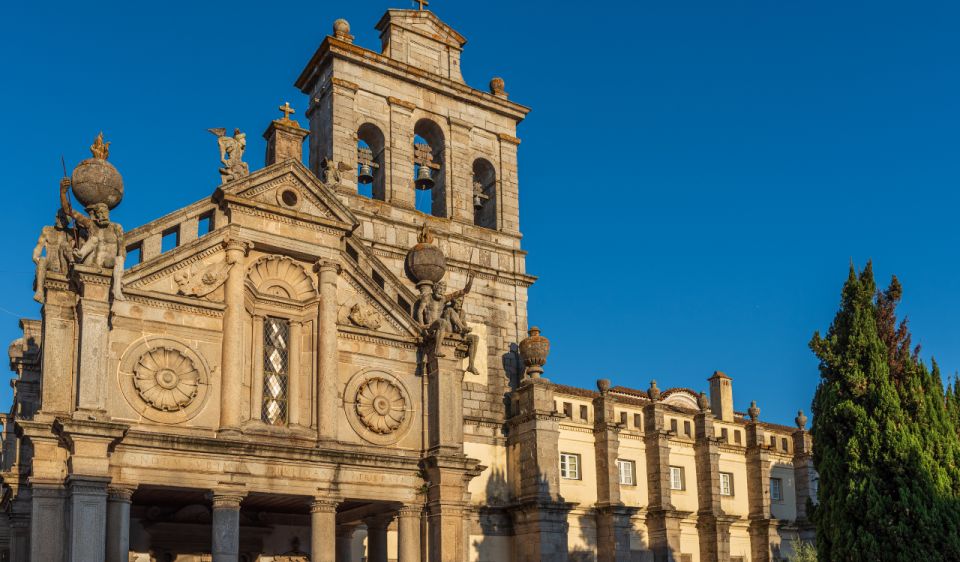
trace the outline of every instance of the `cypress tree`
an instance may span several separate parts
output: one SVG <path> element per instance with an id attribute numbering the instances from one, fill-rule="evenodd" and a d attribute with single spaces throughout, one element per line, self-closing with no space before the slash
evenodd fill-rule
<path id="1" fill-rule="evenodd" d="M 816 332 L 809 345 L 820 360 L 821 381 L 813 402 L 814 461 L 820 476 L 819 503 L 812 515 L 817 528 L 817 551 L 821 561 L 875 561 L 960 560 L 960 538 L 957 533 L 958 511 L 956 476 L 957 435 L 946 409 L 940 375 L 926 370 L 911 343 L 906 321 L 897 324 L 895 310 L 903 289 L 895 279 L 887 290 L 878 294 L 870 264 L 858 275 L 852 266 L 842 292 L 841 306 L 825 337 Z M 944 431 L 951 435 L 944 441 Z"/>

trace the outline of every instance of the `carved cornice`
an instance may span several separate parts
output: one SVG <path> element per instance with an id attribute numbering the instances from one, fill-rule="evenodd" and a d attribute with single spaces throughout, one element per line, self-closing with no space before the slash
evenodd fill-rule
<path id="1" fill-rule="evenodd" d="M 196 253 L 175 261 L 171 265 L 163 266 L 154 272 L 129 282 L 124 282 L 125 288 L 124 293 L 126 296 L 128 288 L 137 288 L 151 283 L 174 272 L 189 266 L 200 261 L 209 256 L 222 252 L 225 248 L 225 241 L 219 241 L 210 247 Z M 169 257 L 166 253 L 163 257 Z"/>
<path id="2" fill-rule="evenodd" d="M 130 289 L 125 289 L 124 294 L 127 301 L 172 310 L 216 318 L 222 317 L 224 305 L 196 299 L 187 299 L 166 294 Z"/>
<path id="3" fill-rule="evenodd" d="M 360 333 L 358 328 L 341 326 L 339 332 L 339 337 L 346 339 L 380 345 L 403 349 L 415 350 L 418 347 L 414 340 L 399 340 L 391 338 L 389 335 L 385 334 L 374 335 L 367 331 Z"/>
<path id="4" fill-rule="evenodd" d="M 260 218 L 306 228 L 336 236 L 342 235 L 345 232 L 350 230 L 349 226 L 344 223 L 337 223 L 329 225 L 324 224 L 299 213 L 293 215 L 283 212 L 261 209 L 255 206 L 243 204 L 229 205 L 230 209 L 239 213 Z M 328 221 L 332 223 L 335 221 Z"/>
<path id="5" fill-rule="evenodd" d="M 331 77 L 331 83 L 336 86 L 351 90 L 355 92 L 359 89 L 359 85 L 353 82 L 335 77 Z"/>
<path id="6" fill-rule="evenodd" d="M 518 145 L 522 142 L 520 139 L 516 137 L 502 133 L 497 134 L 497 136 L 500 140 L 511 144 Z"/>
<path id="7" fill-rule="evenodd" d="M 407 109 L 411 111 L 416 110 L 416 104 L 391 96 L 387 96 L 387 102 L 391 105 L 399 106 Z"/>

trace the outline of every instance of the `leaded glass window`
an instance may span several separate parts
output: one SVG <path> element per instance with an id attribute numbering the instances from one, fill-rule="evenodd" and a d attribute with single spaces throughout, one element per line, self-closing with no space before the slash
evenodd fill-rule
<path id="1" fill-rule="evenodd" d="M 263 400 L 261 413 L 262 421 L 271 425 L 286 425 L 288 410 L 287 406 L 289 351 L 289 322 L 283 319 L 267 318 L 264 320 L 263 395 Z"/>

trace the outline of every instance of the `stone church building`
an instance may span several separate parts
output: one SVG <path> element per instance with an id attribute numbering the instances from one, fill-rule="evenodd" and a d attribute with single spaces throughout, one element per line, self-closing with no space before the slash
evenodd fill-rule
<path id="1" fill-rule="evenodd" d="M 529 110 L 510 99 L 498 77 L 484 91 L 465 84 L 460 67 L 465 38 L 427 10 L 390 10 L 376 23 L 383 44 L 376 51 L 354 44 L 348 22 L 339 19 L 295 81 L 305 98 L 300 124 L 288 103 L 266 130 L 266 166 L 252 171 L 244 160 L 245 134 L 211 128 L 220 151 L 222 184 L 197 188 L 205 197 L 140 227 L 125 229 L 108 215 L 122 200 L 123 184 L 102 136 L 60 188 L 61 204 L 54 226 L 44 227 L 35 254 L 41 318 L 21 320 L 22 335 L 9 346 L 14 404 L 3 420 L 0 553 L 13 562 L 282 561 L 348 562 L 709 561 L 769 562 L 786 559 L 797 540 L 813 538 L 806 507 L 816 497 L 810 438 L 801 412 L 794 428 L 758 422 L 759 410 L 733 411 L 732 379 L 718 371 L 709 378 L 709 396 L 681 388 L 636 390 L 599 380 L 592 389 L 553 384 L 544 370 L 550 343 L 527 319 L 527 291 L 537 278 L 527 273 L 520 229 L 517 127 Z"/>

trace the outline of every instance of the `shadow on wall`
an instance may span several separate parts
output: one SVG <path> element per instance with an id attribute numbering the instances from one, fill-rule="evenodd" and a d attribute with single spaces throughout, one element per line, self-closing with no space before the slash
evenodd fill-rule
<path id="1" fill-rule="evenodd" d="M 506 508 L 510 500 L 509 484 L 506 479 L 504 471 L 498 468 L 493 468 L 485 488 L 485 505 L 479 511 L 478 517 L 479 529 L 474 529 L 470 534 L 474 535 L 481 534 L 481 539 L 472 541 L 471 546 L 475 554 L 475 558 L 470 558 L 482 562 L 499 562 L 510 557 L 510 542 L 512 533 L 512 525 L 509 513 Z"/>
<path id="2" fill-rule="evenodd" d="M 578 537 L 568 537 L 568 544 L 576 544 L 569 549 L 569 562 L 595 562 L 597 558 L 597 545 L 596 520 L 595 515 L 582 515 L 577 518 L 577 525 Z"/>

